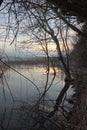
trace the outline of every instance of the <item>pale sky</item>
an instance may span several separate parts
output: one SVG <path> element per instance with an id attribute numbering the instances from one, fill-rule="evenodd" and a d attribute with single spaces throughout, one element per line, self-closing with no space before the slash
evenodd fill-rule
<path id="1" fill-rule="evenodd" d="M 12 30 L 8 30 L 7 27 L 7 23 L 8 23 L 7 19 L 7 15 L 0 14 L 0 20 L 1 18 L 0 23 L 0 52 L 4 52 L 3 51 L 7 54 L 5 55 L 12 56 L 28 56 L 26 57 L 31 56 L 29 57 L 36 56 L 44 56 L 45 54 L 43 51 L 42 47 L 41 46 L 41 45 L 33 43 L 31 44 L 21 44 L 20 41 L 27 39 L 29 39 L 25 37 L 27 36 L 23 37 L 25 36 L 22 36 L 18 38 L 19 43 L 16 42 L 10 45 L 12 38 L 13 40 Z M 48 46 L 50 56 L 57 56 L 56 47 L 57 46 L 53 43 L 49 43 Z M 61 42 L 61 50 L 63 50 L 63 45 Z M 70 49 L 72 49 L 72 46 L 69 44 Z M 10 33 L 8 37 L 5 36 L 7 36 L 10 31 Z"/>

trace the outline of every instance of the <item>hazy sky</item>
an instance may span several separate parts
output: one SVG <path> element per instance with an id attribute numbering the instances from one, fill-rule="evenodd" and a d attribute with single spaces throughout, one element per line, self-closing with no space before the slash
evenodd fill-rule
<path id="1" fill-rule="evenodd" d="M 23 35 L 18 36 L 17 42 L 16 40 L 13 44 L 10 45 L 11 42 L 13 38 L 14 29 L 13 31 L 11 27 L 9 31 L 9 27 L 13 25 L 8 24 L 8 20 L 7 16 L 8 18 L 7 14 L 4 13 L 6 12 L 1 12 L 0 15 L 0 51 L 1 55 L 3 54 L 4 56 L 4 53 L 9 56 L 28 57 L 43 56 L 45 56 L 45 53 L 44 53 L 42 48 L 41 45 L 40 45 L 36 43 L 28 44 L 24 44 L 24 42 L 21 43 L 21 41 L 29 40 L 27 36 Z M 54 43 L 50 43 L 48 44 L 49 54 L 51 56 L 56 56 L 57 54 L 56 49 L 56 45 Z M 63 51 L 63 44 L 61 44 L 61 48 Z M 13 19 L 10 20 L 13 21 Z"/>

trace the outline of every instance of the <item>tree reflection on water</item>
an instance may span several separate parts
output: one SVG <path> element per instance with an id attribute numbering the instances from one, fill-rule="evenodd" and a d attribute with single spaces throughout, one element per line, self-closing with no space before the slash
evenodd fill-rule
<path id="1" fill-rule="evenodd" d="M 64 74 L 60 67 L 54 67 L 50 66 L 49 68 L 45 65 L 38 64 L 37 66 L 35 65 L 12 65 L 9 69 L 7 65 L 7 68 L 3 71 L 3 74 L 1 78 L 0 97 L 0 103 L 2 104 L 0 108 L 0 124 L 1 130 L 28 130 L 39 129 L 41 130 L 42 128 L 46 130 L 50 129 L 49 130 L 56 128 L 60 128 L 60 126 L 61 120 L 65 119 L 66 116 L 69 109 L 70 106 L 71 108 L 71 105 L 67 105 L 68 103 L 67 104 L 68 97 L 72 95 L 72 90 L 70 89 L 67 97 L 67 94 L 66 93 L 61 104 L 58 108 L 58 109 L 55 113 L 55 114 L 52 118 L 48 118 L 49 113 L 52 111 L 58 95 L 63 87 L 64 83 L 63 78 L 64 80 Z"/>

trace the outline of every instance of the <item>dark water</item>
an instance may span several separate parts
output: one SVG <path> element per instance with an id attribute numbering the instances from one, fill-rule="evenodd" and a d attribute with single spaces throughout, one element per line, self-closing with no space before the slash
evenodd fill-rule
<path id="1" fill-rule="evenodd" d="M 16 72 L 10 68 L 6 70 L 3 77 L 0 82 L 0 124 L 0 130 L 30 130 L 31 125 L 33 121 L 30 122 L 31 118 L 30 120 L 31 113 L 34 113 L 34 109 L 36 104 L 40 98 L 41 98 L 39 106 L 43 107 L 43 105 L 45 109 L 49 111 L 51 110 L 54 104 L 57 97 L 64 85 L 64 74 L 61 68 L 55 67 L 56 75 L 54 78 L 54 70 L 51 66 L 48 72 L 47 70 L 47 66 L 39 65 L 16 65 L 11 67 L 18 71 Z M 70 88 L 67 94 L 69 98 L 73 93 L 72 88 Z M 45 87 L 47 91 L 43 99 L 42 93 L 43 94 L 45 90 Z M 52 82 L 53 80 L 53 84 Z M 42 96 L 42 99 L 41 97 Z"/>

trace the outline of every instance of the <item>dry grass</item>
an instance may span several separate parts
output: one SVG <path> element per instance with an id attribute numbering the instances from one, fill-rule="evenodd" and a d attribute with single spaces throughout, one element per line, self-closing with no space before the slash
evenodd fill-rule
<path id="1" fill-rule="evenodd" d="M 75 83 L 73 87 L 74 87 L 75 91 L 75 94 L 73 96 L 74 106 L 71 112 L 70 113 L 69 117 L 68 124 L 72 124 L 68 127 L 70 128 L 67 127 L 67 130 L 87 130 L 87 69 L 86 68 L 79 70 L 78 76 L 77 74 L 76 77 L 77 78 Z"/>

